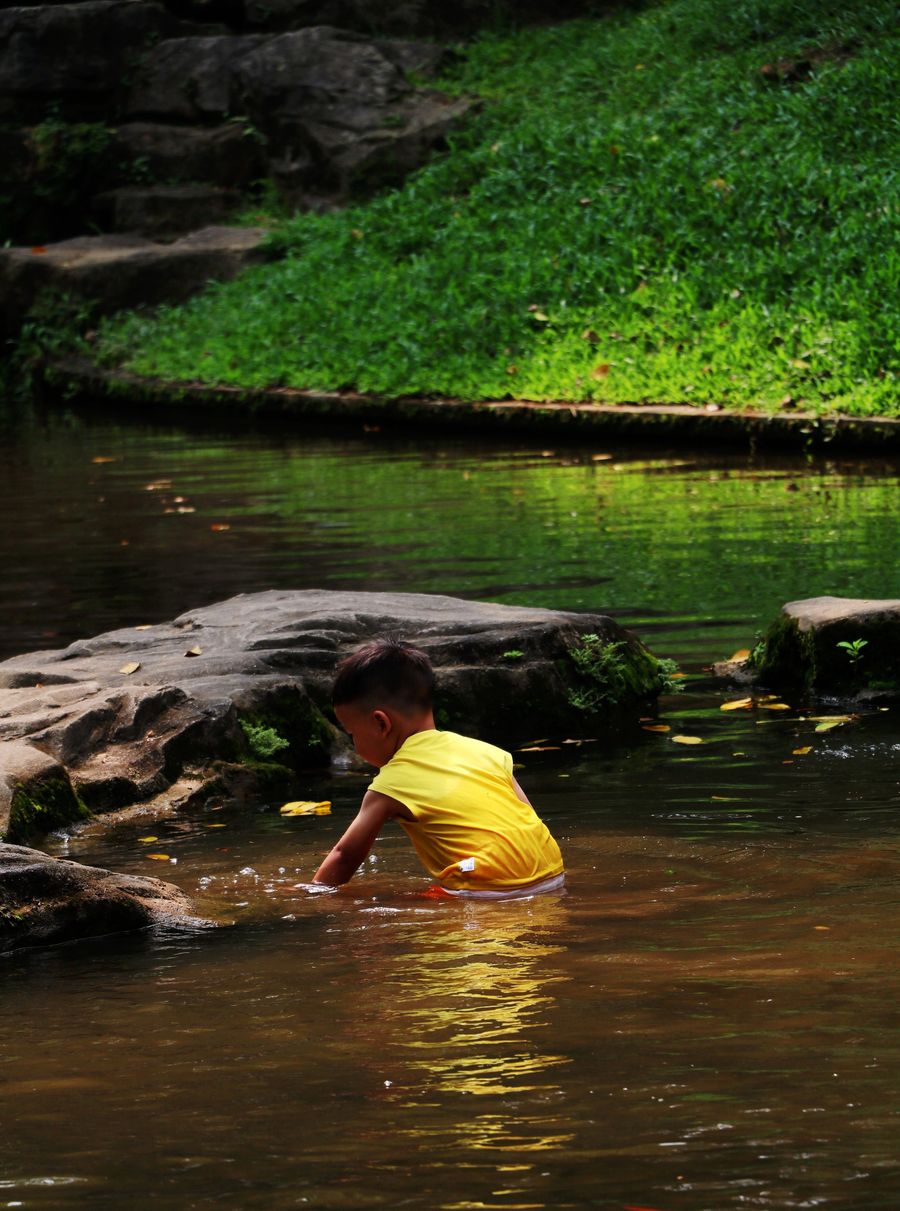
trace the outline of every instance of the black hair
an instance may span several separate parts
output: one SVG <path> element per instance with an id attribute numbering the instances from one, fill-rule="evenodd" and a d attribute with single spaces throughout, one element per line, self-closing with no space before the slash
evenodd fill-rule
<path id="1" fill-rule="evenodd" d="M 383 705 L 406 711 L 431 709 L 436 675 L 426 654 L 419 649 L 394 638 L 384 637 L 367 643 L 340 661 L 337 667 L 332 692 L 332 702 L 335 706 L 362 701 L 373 706 Z"/>

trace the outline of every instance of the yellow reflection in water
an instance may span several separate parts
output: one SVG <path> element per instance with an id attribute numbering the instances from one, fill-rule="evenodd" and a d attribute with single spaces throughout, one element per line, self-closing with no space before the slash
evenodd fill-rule
<path id="1" fill-rule="evenodd" d="M 560 943 L 568 920 L 564 900 L 557 898 L 505 904 L 466 903 L 458 911 L 435 913 L 427 929 L 417 931 L 422 944 L 401 957 L 388 985 L 395 998 L 389 1011 L 400 1048 L 406 1051 L 409 1068 L 425 1077 L 428 1087 L 435 1092 L 484 1096 L 527 1092 L 546 1087 L 540 1076 L 567 1059 L 548 1052 L 534 1032 L 545 1025 L 555 1002 L 554 987 L 566 978 L 552 960 L 565 949 Z"/>

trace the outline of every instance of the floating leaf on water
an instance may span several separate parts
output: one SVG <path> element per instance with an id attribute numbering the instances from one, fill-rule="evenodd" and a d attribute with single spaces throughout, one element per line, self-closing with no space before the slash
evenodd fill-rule
<path id="1" fill-rule="evenodd" d="M 805 756 L 811 752 L 813 746 L 805 746 L 792 750 L 792 754 L 795 755 Z"/>
<path id="2" fill-rule="evenodd" d="M 697 745 L 705 743 L 705 742 L 702 738 L 695 736 L 680 734 L 671 737 L 672 742 L 673 742 L 685 745 Z"/>
<path id="3" fill-rule="evenodd" d="M 293 801 L 283 805 L 280 809 L 280 814 L 288 817 L 321 814 L 329 814 L 331 809 L 331 801 Z"/>
<path id="4" fill-rule="evenodd" d="M 730 711 L 740 709 L 747 709 L 752 708 L 753 704 L 752 696 L 738 700 L 734 700 L 720 704 L 720 710 L 725 711 Z"/>
<path id="5" fill-rule="evenodd" d="M 561 746 L 557 745 L 534 745 L 521 748 L 516 751 L 523 752 L 534 752 L 555 751 L 559 751 Z"/>
<path id="6" fill-rule="evenodd" d="M 668 733 L 671 729 L 670 725 L 662 724 L 642 724 L 642 730 L 654 733 Z"/>
<path id="7" fill-rule="evenodd" d="M 140 662 L 133 661 L 127 663 L 119 668 L 118 672 L 125 675 L 129 675 L 139 670 L 141 666 Z"/>
<path id="8" fill-rule="evenodd" d="M 824 925 L 817 925 L 813 927 L 817 931 L 830 931 L 831 927 Z"/>
<path id="9" fill-rule="evenodd" d="M 91 460 L 92 464 L 99 465 L 110 463 L 117 461 L 116 456 L 94 456 Z"/>
<path id="10" fill-rule="evenodd" d="M 195 646 L 185 651 L 185 657 L 197 657 L 202 655 L 203 649 L 199 646 Z"/>
<path id="11" fill-rule="evenodd" d="M 151 843 L 156 842 L 159 838 L 154 835 L 148 835 L 150 836 L 139 837 L 138 840 L 141 843 Z"/>
<path id="12" fill-rule="evenodd" d="M 774 711 L 791 710 L 790 706 L 784 703 L 778 702 L 760 703 L 762 709 Z"/>
<path id="13" fill-rule="evenodd" d="M 851 721 L 856 716 L 848 715 L 839 715 L 837 716 L 810 717 L 810 719 L 817 722 L 815 730 L 818 734 L 829 731 Z"/>
<path id="14" fill-rule="evenodd" d="M 147 853 L 145 857 L 152 860 L 163 861 L 170 861 L 170 857 L 168 854 L 152 852 L 154 853 Z"/>
<path id="15" fill-rule="evenodd" d="M 205 826 L 209 829 L 221 829 L 226 827 L 225 823 L 212 823 Z"/>

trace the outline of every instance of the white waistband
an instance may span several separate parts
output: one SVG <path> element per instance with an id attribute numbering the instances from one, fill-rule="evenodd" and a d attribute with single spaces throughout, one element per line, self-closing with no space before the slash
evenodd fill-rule
<path id="1" fill-rule="evenodd" d="M 447 894 L 457 897 L 482 900 L 505 900 L 523 898 L 562 890 L 565 883 L 565 874 L 561 873 L 524 886 L 496 890 L 466 889 L 458 889 L 442 888 Z"/>

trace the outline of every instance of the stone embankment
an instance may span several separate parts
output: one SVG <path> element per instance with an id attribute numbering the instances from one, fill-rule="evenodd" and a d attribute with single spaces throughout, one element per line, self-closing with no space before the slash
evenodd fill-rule
<path id="1" fill-rule="evenodd" d="M 303 771 L 349 757 L 348 743 L 328 719 L 330 683 L 336 660 L 371 637 L 392 632 L 420 644 L 437 668 L 439 724 L 514 745 L 542 736 L 598 735 L 598 729 L 635 722 L 665 685 L 665 670 L 636 638 L 604 616 L 505 606 L 429 595 L 274 591 L 237 597 L 155 626 L 125 628 L 57 650 L 18 656 L 0 664 L 0 834 L 17 843 L 93 814 L 153 800 L 195 802 L 217 795 L 287 798 L 303 791 Z"/>
<path id="2" fill-rule="evenodd" d="M 0 153 L 6 165 L 0 211 L 0 252 L 0 295 L 6 299 L 0 320 L 8 332 L 21 322 L 40 291 L 49 286 L 110 312 L 124 305 L 180 300 L 212 279 L 228 279 L 261 252 L 265 231 L 222 232 L 221 225 L 266 192 L 291 209 L 326 209 L 401 179 L 423 163 L 473 107 L 472 98 L 450 98 L 424 84 L 443 60 L 446 50 L 436 42 L 334 28 L 322 18 L 339 8 L 359 27 L 365 23 L 354 7 L 300 2 L 242 6 L 164 4 L 156 0 L 82 0 L 72 3 L 11 7 L 0 12 Z"/>

